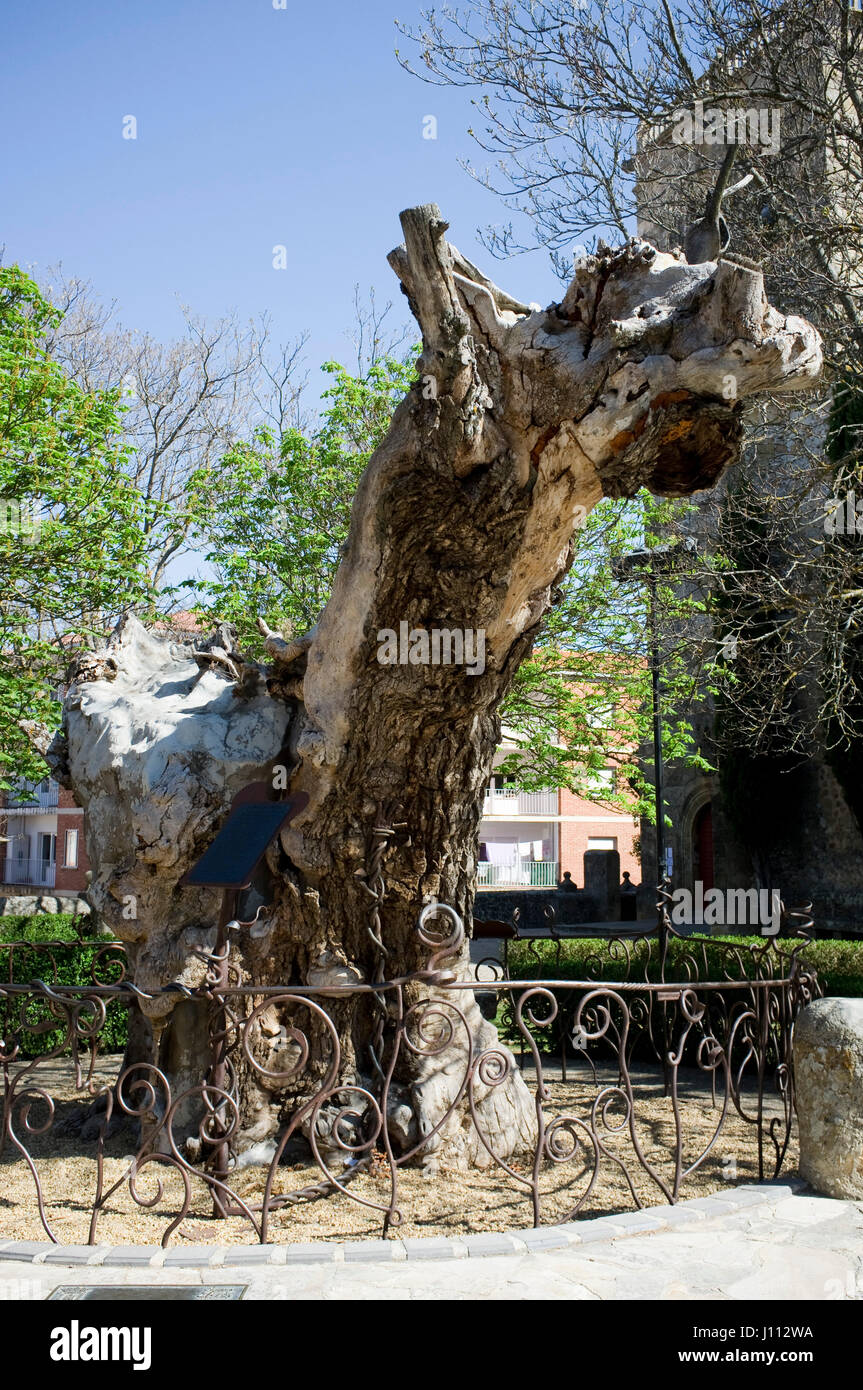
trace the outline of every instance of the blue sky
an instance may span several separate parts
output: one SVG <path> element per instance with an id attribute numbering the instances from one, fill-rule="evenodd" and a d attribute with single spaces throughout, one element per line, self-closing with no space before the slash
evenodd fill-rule
<path id="1" fill-rule="evenodd" d="M 288 0 L 284 11 L 262 0 L 5 0 L 0 99 L 5 140 L 0 170 L 0 238 L 5 260 L 30 266 L 37 275 L 61 260 L 67 273 L 91 279 L 103 299 L 116 299 L 122 323 L 167 339 L 181 329 L 177 299 L 212 318 L 234 308 L 245 318 L 269 310 L 281 339 L 309 329 L 308 360 L 312 369 L 329 356 L 349 360 L 353 286 L 375 286 L 381 299 L 400 297 L 384 256 L 401 238 L 397 212 L 414 202 L 437 201 L 449 221 L 453 240 L 513 294 L 547 303 L 559 289 L 544 252 L 496 264 L 476 240 L 477 227 L 509 217 L 501 203 L 460 169 L 457 158 L 477 149 L 466 132 L 472 113 L 469 93 L 432 88 L 400 70 L 393 49 L 410 47 L 397 35 L 393 18 L 414 22 L 422 0 Z M 422 139 L 423 116 L 437 116 L 438 140 Z M 287 247 L 287 270 L 272 269 L 272 247 Z M 122 139 L 123 117 L 137 119 L 137 140 Z"/>

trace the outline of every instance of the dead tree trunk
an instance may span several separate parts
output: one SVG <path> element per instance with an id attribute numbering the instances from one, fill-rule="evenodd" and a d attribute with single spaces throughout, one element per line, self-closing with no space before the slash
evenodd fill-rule
<path id="1" fill-rule="evenodd" d="M 291 790 L 308 792 L 309 806 L 283 833 L 280 857 L 271 856 L 275 907 L 243 951 L 239 969 L 258 982 L 374 981 L 411 972 L 425 963 L 415 924 L 422 905 L 438 899 L 471 921 L 482 801 L 500 731 L 498 709 L 568 567 L 574 527 L 603 495 L 632 495 L 641 485 L 670 496 L 710 487 L 737 454 L 742 398 L 761 390 L 801 389 L 818 377 L 821 353 L 815 329 L 768 307 L 760 274 L 734 264 L 692 266 L 638 242 L 582 260 L 562 302 L 539 311 L 513 301 L 448 244 L 439 210 L 431 204 L 402 214 L 405 243 L 389 256 L 424 335 L 417 379 L 358 485 L 346 552 L 329 601 L 315 630 L 290 644 L 270 634 L 271 668 L 232 670 L 231 652 L 198 654 L 153 638 L 128 619 L 99 658 L 103 670 L 81 670 L 66 702 L 67 774 L 86 810 L 96 905 L 131 944 L 138 983 L 199 982 L 204 967 L 189 952 L 216 920 L 215 897 L 176 889 L 179 877 L 212 837 L 234 791 L 284 762 Z M 442 1056 L 403 1055 L 387 1119 L 402 1148 L 420 1144 L 449 1106 L 465 1071 L 448 1049 Z M 516 1069 L 502 1086 L 478 1087 L 480 1124 L 498 1154 L 511 1155 L 532 1145 L 533 1105 Z M 368 997 L 331 1002 L 342 1045 L 342 1077 L 357 1084 L 373 1075 L 378 1015 Z M 285 1095 L 247 1077 L 243 1119 L 249 1143 L 271 1134 Z M 485 1160 L 476 1130 L 457 1112 L 425 1148 L 463 1165 Z M 433 664 L 433 632 L 473 636 L 472 662 Z M 464 994 L 473 1055 L 495 1044 L 496 1032 Z M 260 1044 L 277 1058 L 287 1036 L 275 1018 Z M 408 641 L 398 653 L 388 633 Z"/>

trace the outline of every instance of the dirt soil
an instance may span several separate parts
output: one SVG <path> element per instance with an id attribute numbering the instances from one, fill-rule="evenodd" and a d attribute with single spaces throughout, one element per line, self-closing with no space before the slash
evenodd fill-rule
<path id="1" fill-rule="evenodd" d="M 399 1167 L 397 1204 L 404 1218 L 391 1235 L 438 1237 L 518 1229 L 534 1224 L 529 1188 L 530 1162 L 513 1162 L 516 1178 L 497 1167 L 465 1173 L 440 1165 L 436 1171 Z M 42 1134 L 26 1134 L 22 1114 L 13 1116 L 14 1132 L 25 1137 L 42 1190 L 46 1218 L 56 1239 L 63 1243 L 87 1243 L 97 1179 L 96 1140 L 62 1130 L 87 1094 L 76 1089 L 71 1063 L 57 1058 L 34 1069 L 33 1084 L 47 1090 L 56 1102 L 53 1124 Z M 636 1159 L 628 1126 L 615 1134 L 623 1114 L 619 1101 L 607 1110 L 607 1129 L 598 1115 L 596 1128 L 608 1152 L 601 1156 L 596 1182 L 577 1215 L 573 1211 L 590 1183 L 594 1152 L 588 1140 L 564 1163 L 543 1162 L 540 1175 L 542 1225 L 636 1208 L 626 1173 L 642 1206 L 662 1205 L 667 1196 Z M 183 1206 L 184 1183 L 178 1171 L 160 1161 L 140 1164 L 133 1197 L 128 1176 L 137 1138 L 130 1123 L 106 1140 L 103 1191 L 123 1179 L 101 1209 L 95 1232 L 96 1242 L 158 1245 Z M 392 1177 L 383 1154 L 348 1185 L 350 1194 L 280 1207 L 271 1216 L 268 1239 L 276 1243 L 379 1238 L 384 1214 L 375 1207 L 389 1205 Z M 702 1197 L 726 1186 L 758 1179 L 757 1125 L 744 1121 L 730 1102 L 719 1136 L 704 1162 L 681 1181 L 680 1198 Z M 641 1068 L 633 1073 L 636 1134 L 645 1160 L 671 1188 L 674 1181 L 674 1115 L 658 1069 Z M 46 1239 L 38 1211 L 34 1174 L 9 1136 L 0 1153 L 0 1239 Z M 684 1136 L 683 1171 L 708 1147 L 722 1115 L 722 1099 L 714 1104 L 703 1073 L 680 1070 L 680 1109 Z M 213 1219 L 211 1196 L 204 1181 L 191 1175 L 191 1207 L 170 1242 L 254 1243 L 257 1238 L 251 1221 L 245 1216 Z M 599 1088 L 618 1080 L 612 1068 L 599 1068 L 599 1086 L 579 1071 L 562 1083 L 559 1065 L 550 1064 L 544 1074 L 552 1096 L 545 1107 L 547 1121 L 564 1112 L 587 1121 Z M 279 1166 L 274 1193 L 288 1193 L 323 1180 L 318 1167 L 300 1159 Z M 235 1170 L 230 1186 L 250 1208 L 261 1198 L 267 1165 L 251 1165 Z M 120 1058 L 102 1058 L 93 1081 L 100 1085 L 112 1085 Z M 793 1129 L 781 1173 L 794 1174 L 797 1162 L 796 1133 Z M 775 1152 L 764 1125 L 764 1177 L 773 1177 Z M 29 1121 L 35 1129 L 47 1120 L 46 1103 L 34 1100 Z M 766 1117 L 782 1115 L 781 1101 L 770 1091 L 765 1101 Z M 743 1108 L 754 1117 L 757 1097 L 748 1092 Z M 535 1079 L 528 1067 L 524 1076 L 530 1087 Z"/>

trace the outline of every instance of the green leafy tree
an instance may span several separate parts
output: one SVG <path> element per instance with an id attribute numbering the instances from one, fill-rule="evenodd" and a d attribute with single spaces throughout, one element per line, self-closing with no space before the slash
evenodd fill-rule
<path id="1" fill-rule="evenodd" d="M 68 648 L 101 636 L 124 608 L 134 604 L 146 607 L 151 598 L 140 556 L 144 519 L 142 499 L 126 476 L 118 393 L 84 390 L 53 358 L 46 345 L 62 317 L 25 273 L 15 266 L 0 269 L 0 659 L 0 789 L 8 788 L 20 777 L 41 778 L 46 768 L 31 746 L 26 726 L 56 724 L 59 711 L 54 695 L 63 678 Z"/>
<path id="2" fill-rule="evenodd" d="M 196 533 L 216 576 L 199 582 L 201 619 L 233 622 L 242 645 L 251 652 L 260 652 L 262 640 L 254 619 L 259 616 L 281 633 L 303 632 L 314 624 L 327 599 L 349 525 L 351 505 L 356 486 L 370 456 L 386 434 L 394 408 L 408 388 L 414 373 L 410 363 L 385 356 L 374 361 L 362 376 L 353 376 L 337 363 L 327 362 L 322 369 L 334 380 L 323 396 L 325 405 L 318 423 L 310 432 L 291 427 L 279 435 L 263 427 L 251 439 L 232 448 L 218 468 L 200 469 L 191 479 L 189 505 L 195 517 Z"/>
<path id="3" fill-rule="evenodd" d="M 522 664 L 503 710 L 504 722 L 519 750 L 505 758 L 500 770 L 517 774 L 526 788 L 565 786 L 588 799 L 653 821 L 651 680 L 647 644 L 647 591 L 641 583 L 621 583 L 614 575 L 614 561 L 633 550 L 665 544 L 683 529 L 691 504 L 657 499 L 643 489 L 634 500 L 603 499 L 588 515 L 576 535 L 576 553 L 557 600 L 546 619 L 531 660 Z M 690 717 L 699 699 L 699 681 L 713 682 L 714 665 L 709 644 L 693 644 L 692 633 L 701 623 L 706 607 L 704 598 L 683 569 L 672 581 L 657 584 L 658 633 L 662 665 L 663 749 L 664 759 L 707 769 L 709 764 L 699 747 Z"/>

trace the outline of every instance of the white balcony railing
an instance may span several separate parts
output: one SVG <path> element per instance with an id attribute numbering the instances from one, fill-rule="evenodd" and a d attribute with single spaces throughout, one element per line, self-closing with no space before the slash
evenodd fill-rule
<path id="1" fill-rule="evenodd" d="M 554 791 L 545 790 L 536 792 L 520 792 L 518 797 L 519 815 L 557 815 L 559 810 L 558 793 Z"/>
<path id="2" fill-rule="evenodd" d="M 9 792 L 6 809 L 11 813 L 19 811 L 51 810 L 58 806 L 59 787 L 55 781 L 50 780 L 46 789 L 41 783 L 34 786 L 26 784 Z"/>
<path id="3" fill-rule="evenodd" d="M 523 792 L 507 788 L 495 788 L 486 791 L 483 806 L 483 815 L 514 816 L 534 815 L 553 816 L 558 815 L 558 795 L 556 791 Z"/>
<path id="4" fill-rule="evenodd" d="M 54 886 L 56 863 L 38 859 L 23 859 L 7 857 L 3 867 L 3 882 L 7 884 L 25 885 L 39 887 Z"/>
<path id="5" fill-rule="evenodd" d="M 521 861 L 512 865 L 497 865 L 484 862 L 479 862 L 477 870 L 477 888 L 528 887 L 557 887 L 559 865 L 557 861 Z"/>

